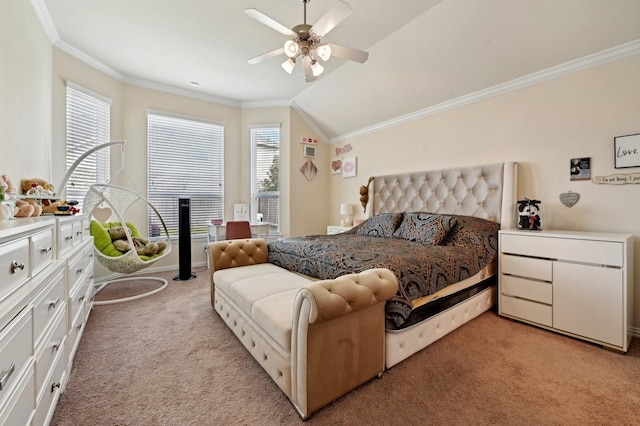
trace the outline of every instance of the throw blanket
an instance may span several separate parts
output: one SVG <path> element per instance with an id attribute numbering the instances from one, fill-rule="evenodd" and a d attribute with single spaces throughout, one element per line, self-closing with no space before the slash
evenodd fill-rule
<path id="1" fill-rule="evenodd" d="M 388 268 L 395 273 L 399 281 L 399 289 L 396 295 L 388 301 L 386 307 L 387 316 L 398 328 L 407 320 L 412 308 L 412 300 L 431 294 L 449 285 L 474 275 L 493 261 L 497 254 L 497 224 L 486 223 L 471 232 L 466 228 L 454 229 L 443 245 L 428 245 L 399 238 L 389 238 L 358 235 L 352 231 L 341 234 L 283 238 L 268 243 L 269 261 L 283 268 L 321 279 L 331 279 L 349 273 L 354 273 L 373 268 Z M 460 220 L 459 225 L 466 225 Z"/>

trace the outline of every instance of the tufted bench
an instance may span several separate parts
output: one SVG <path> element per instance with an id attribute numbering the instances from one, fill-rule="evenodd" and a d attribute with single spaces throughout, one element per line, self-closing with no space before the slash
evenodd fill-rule
<path id="1" fill-rule="evenodd" d="M 397 292 L 397 279 L 389 269 L 374 269 L 329 280 L 315 281 L 308 277 L 288 271 L 268 262 L 267 244 L 263 238 L 214 242 L 209 245 L 211 272 L 211 302 L 216 311 L 242 343 L 288 397 L 304 420 L 313 412 L 384 371 L 384 303 Z"/>

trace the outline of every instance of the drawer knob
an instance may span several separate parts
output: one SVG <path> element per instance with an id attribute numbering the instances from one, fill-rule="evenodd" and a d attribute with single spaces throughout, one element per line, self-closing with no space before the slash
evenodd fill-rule
<path id="1" fill-rule="evenodd" d="M 15 369 L 15 363 L 12 363 L 9 369 L 4 373 L 2 375 L 0 378 L 0 391 L 4 389 L 10 377 L 13 373 Z"/>
<path id="2" fill-rule="evenodd" d="M 11 272 L 12 274 L 16 273 L 16 271 L 17 269 L 24 270 L 25 264 L 23 263 L 18 263 L 18 262 L 14 260 L 11 264 Z"/>
<path id="3" fill-rule="evenodd" d="M 52 248 L 53 247 L 46 247 L 48 248 L 43 248 L 39 251 L 41 251 L 41 253 L 45 254 L 51 252 Z"/>
<path id="4" fill-rule="evenodd" d="M 58 388 L 60 388 L 60 383 L 53 382 L 51 385 L 51 393 L 56 392 L 54 391 Z"/>
<path id="5" fill-rule="evenodd" d="M 65 239 L 66 241 L 74 239 L 73 238 L 73 236 L 69 236 L 65 237 Z"/>
<path id="6" fill-rule="evenodd" d="M 80 296 L 78 299 L 79 302 L 82 302 L 84 300 L 85 296 L 83 295 L 84 296 Z"/>
<path id="7" fill-rule="evenodd" d="M 55 309 L 60 300 L 60 298 L 59 297 L 54 300 L 49 302 L 48 301 L 49 309 Z"/>

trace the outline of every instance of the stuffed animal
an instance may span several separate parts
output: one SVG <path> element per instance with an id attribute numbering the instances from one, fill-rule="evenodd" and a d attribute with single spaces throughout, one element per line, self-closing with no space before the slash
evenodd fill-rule
<path id="1" fill-rule="evenodd" d="M 16 187 L 6 174 L 4 174 L 0 176 L 0 184 L 4 189 L 4 193 L 10 195 L 15 196 L 16 192 Z"/>
<path id="2" fill-rule="evenodd" d="M 540 207 L 540 200 L 535 200 L 525 199 L 523 200 L 518 200 L 518 229 L 535 230 L 541 230 Z"/>
<path id="3" fill-rule="evenodd" d="M 18 218 L 35 216 L 39 216 L 42 212 L 42 207 L 34 203 L 32 204 L 23 200 L 16 200 L 14 212 L 14 217 Z M 9 199 L 15 199 L 16 195 L 17 189 L 9 177 L 4 173 L 0 178 L 0 186 L 3 187 L 3 191 Z"/>
<path id="4" fill-rule="evenodd" d="M 55 195 L 54 186 L 43 179 L 37 178 L 32 178 L 30 179 L 25 179 L 21 180 L 21 187 L 23 194 L 28 195 L 44 198 L 49 197 L 53 198 Z"/>
<path id="5" fill-rule="evenodd" d="M 0 204 L 0 221 L 2 221 L 8 219 L 12 217 L 11 207 L 5 204 Z"/>
<path id="6" fill-rule="evenodd" d="M 132 237 L 134 247 L 138 255 L 147 256 L 151 256 L 162 253 L 166 247 L 166 243 L 162 241 L 158 242 L 153 242 L 141 237 Z M 114 227 L 107 229 L 113 243 L 113 246 L 119 251 L 123 253 L 128 252 L 131 248 L 124 229 L 121 225 L 118 227 Z"/>

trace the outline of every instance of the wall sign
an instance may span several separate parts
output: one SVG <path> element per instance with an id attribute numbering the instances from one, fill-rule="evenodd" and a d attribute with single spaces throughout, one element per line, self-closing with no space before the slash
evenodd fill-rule
<path id="1" fill-rule="evenodd" d="M 592 179 L 592 183 L 599 184 L 613 184 L 617 185 L 626 184 L 640 184 L 640 173 L 633 174 L 617 174 L 606 176 L 597 176 Z"/>
<path id="2" fill-rule="evenodd" d="M 640 134 L 631 134 L 633 135 L 619 136 L 614 138 L 614 148 L 615 168 L 640 167 Z"/>

